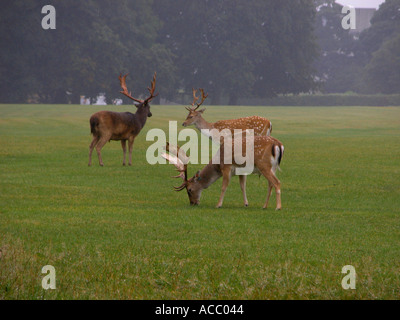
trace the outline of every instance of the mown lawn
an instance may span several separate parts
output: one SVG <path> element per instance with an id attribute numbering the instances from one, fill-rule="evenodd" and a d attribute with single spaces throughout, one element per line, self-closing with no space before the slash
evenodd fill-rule
<path id="1" fill-rule="evenodd" d="M 99 167 L 95 152 L 92 167 L 87 166 L 89 144 L 91 140 L 88 118 L 97 110 L 133 110 L 128 106 L 0 105 L 0 299 L 400 299 L 400 108 L 372 108 L 208 107 L 204 117 L 210 121 L 252 115 L 267 116 L 273 123 L 273 135 L 285 144 L 285 153 L 278 176 L 282 183 L 282 210 L 276 213 L 274 194 L 268 210 L 262 210 L 267 190 L 267 181 L 257 176 L 248 177 L 247 189 L 250 207 L 243 208 L 238 178 L 233 178 L 222 209 L 215 209 L 221 186 L 221 179 L 203 193 L 200 207 L 190 207 L 186 194 L 172 191 L 172 186 L 180 182 L 170 178 L 174 171 L 171 165 L 149 165 L 146 161 L 146 150 L 154 142 L 146 140 L 146 132 L 153 127 L 167 129 L 169 120 L 183 121 L 187 113 L 182 106 L 152 106 L 153 115 L 135 142 L 133 167 L 122 167 L 122 150 L 119 142 L 110 142 L 102 151 L 105 167 Z M 52 264 L 56 270 L 57 290 L 43 290 L 41 268 Z M 353 265 L 357 271 L 356 290 L 344 290 L 341 285 L 344 265 Z M 194 174 L 202 165 L 192 165 L 189 174 Z"/>

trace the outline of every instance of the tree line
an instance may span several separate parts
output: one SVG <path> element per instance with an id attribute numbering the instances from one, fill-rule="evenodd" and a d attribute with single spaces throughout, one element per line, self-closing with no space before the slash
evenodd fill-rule
<path id="1" fill-rule="evenodd" d="M 209 93 L 211 104 L 220 104 L 223 97 L 231 104 L 236 104 L 239 98 L 269 98 L 277 95 L 319 91 L 336 92 L 373 90 L 378 93 L 399 93 L 398 57 L 400 50 L 399 14 L 400 0 L 388 0 L 374 16 L 371 27 L 356 39 L 346 31 L 340 28 L 341 10 L 332 0 L 198 0 L 194 1 L 180 0 L 87 0 L 83 1 L 73 0 L 53 1 L 56 12 L 56 30 L 43 30 L 41 8 L 50 3 L 41 0 L 33 1 L 14 0 L 3 3 L 0 22 L 1 57 L 0 62 L 0 103 L 13 103 L 37 102 L 44 103 L 79 103 L 80 95 L 94 97 L 101 91 L 110 100 L 119 96 L 118 74 L 129 72 L 128 85 L 136 96 L 144 95 L 153 73 L 157 71 L 157 90 L 163 98 L 173 101 L 191 92 L 192 87 L 204 87 Z M 329 27 L 320 25 L 322 17 L 328 20 Z"/>
<path id="2" fill-rule="evenodd" d="M 336 4 L 334 0 L 321 0 L 316 2 L 318 8 L 315 31 L 320 49 L 320 54 L 314 64 L 318 80 L 323 91 L 327 93 L 343 93 L 349 91 L 372 94 L 391 94 L 400 93 L 400 0 L 386 0 L 375 13 L 371 21 L 371 26 L 359 34 L 355 34 L 343 29 L 341 25 L 342 17 L 341 11 L 342 7 Z"/>

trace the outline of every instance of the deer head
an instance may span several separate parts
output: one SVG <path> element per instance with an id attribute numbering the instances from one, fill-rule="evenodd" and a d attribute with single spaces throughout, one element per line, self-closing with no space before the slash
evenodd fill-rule
<path id="1" fill-rule="evenodd" d="M 151 118 L 152 114 L 150 111 L 150 107 L 149 103 L 152 99 L 158 95 L 158 94 L 154 95 L 155 88 L 156 82 L 156 71 L 151 82 L 151 86 L 147 88 L 150 94 L 150 96 L 144 100 L 139 99 L 132 97 L 131 93 L 127 91 L 129 90 L 128 89 L 126 85 L 126 77 L 129 75 L 127 74 L 123 76 L 121 74 L 119 77 L 121 87 L 123 90 L 119 92 L 125 95 L 125 96 L 140 104 L 135 104 L 135 105 L 138 109 L 139 110 L 147 110 L 147 116 Z"/>
<path id="2" fill-rule="evenodd" d="M 208 96 L 208 93 L 207 95 L 205 94 L 203 89 L 199 89 L 201 93 L 201 101 L 198 105 L 197 102 L 200 98 L 196 96 L 198 90 L 192 89 L 193 93 L 193 99 L 192 108 L 188 107 L 185 108 L 189 111 L 189 113 L 186 119 L 183 123 L 182 125 L 185 127 L 196 123 L 201 117 L 201 116 L 206 109 L 204 109 L 198 110 L 198 109 L 203 103 Z M 197 105 L 195 108 L 195 104 Z"/>
<path id="3" fill-rule="evenodd" d="M 169 161 L 170 163 L 175 165 L 179 173 L 180 174 L 172 178 L 179 178 L 183 180 L 183 183 L 179 186 L 173 188 L 178 192 L 186 189 L 189 199 L 190 205 L 199 205 L 202 190 L 204 189 L 199 182 L 201 179 L 198 171 L 192 178 L 188 179 L 187 169 L 187 165 L 189 161 L 189 158 L 184 151 L 177 146 L 171 146 L 167 141 L 166 151 L 170 153 L 163 153 L 162 157 Z"/>

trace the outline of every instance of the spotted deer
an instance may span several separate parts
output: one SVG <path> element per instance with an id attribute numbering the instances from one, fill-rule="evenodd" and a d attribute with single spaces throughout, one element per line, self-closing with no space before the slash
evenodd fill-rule
<path id="1" fill-rule="evenodd" d="M 123 165 L 126 166 L 126 143 L 128 140 L 129 152 L 129 165 L 132 166 L 132 153 L 134 141 L 136 137 L 145 125 L 147 118 L 152 116 L 149 103 L 158 94 L 154 95 L 156 80 L 156 74 L 155 72 L 150 86 L 148 90 L 151 95 L 144 100 L 134 98 L 128 91 L 126 84 L 126 79 L 127 75 L 119 76 L 120 85 L 123 90 L 119 92 L 139 104 L 133 104 L 136 106 L 137 110 L 135 114 L 128 112 L 123 112 L 101 111 L 96 113 L 91 116 L 90 121 L 91 132 L 93 136 L 93 140 L 90 145 L 89 150 L 89 166 L 91 166 L 92 154 L 94 148 L 96 148 L 100 166 L 104 166 L 101 155 L 101 150 L 106 143 L 112 140 L 116 141 L 117 140 L 121 141 L 123 152 Z"/>
<path id="2" fill-rule="evenodd" d="M 253 116 L 230 120 L 222 120 L 212 123 L 207 122 L 202 116 L 206 109 L 197 110 L 204 102 L 209 94 L 205 94 L 203 89 L 199 89 L 201 93 L 201 100 L 199 104 L 196 102 L 200 99 L 197 95 L 197 90 L 193 89 L 193 100 L 192 107 L 185 107 L 190 112 L 182 125 L 186 127 L 193 124 L 201 133 L 208 135 L 211 140 L 217 143 L 221 142 L 219 133 L 229 130 L 233 136 L 235 129 L 244 131 L 254 129 L 254 136 L 270 136 L 272 129 L 272 123 L 268 119 L 258 116 Z"/>
<path id="3" fill-rule="evenodd" d="M 188 179 L 187 167 L 188 167 L 189 158 L 183 150 L 178 147 L 171 146 L 167 143 L 166 152 L 161 155 L 176 167 L 180 174 L 173 178 L 181 178 L 184 182 L 178 187 L 173 187 L 177 192 L 186 189 L 189 199 L 190 205 L 199 205 L 202 191 L 210 186 L 221 177 L 223 177 L 222 188 L 217 208 L 222 207 L 224 196 L 232 175 L 236 174 L 236 168 L 244 165 L 239 165 L 235 160 L 236 147 L 232 146 L 232 161 L 226 161 L 224 149 L 226 143 L 224 142 L 217 153 L 219 153 L 219 160 L 217 164 L 213 159 L 201 170 L 196 173 L 192 178 Z M 284 147 L 280 141 L 270 136 L 256 136 L 252 142 L 254 147 L 253 154 L 254 165 L 252 173 L 263 175 L 268 181 L 268 191 L 266 201 L 263 208 L 267 208 L 273 187 L 275 189 L 277 205 L 276 210 L 281 210 L 281 184 L 275 174 L 280 165 L 284 151 Z M 239 175 L 239 180 L 245 207 L 249 206 L 246 194 L 246 175 Z M 242 145 L 242 153 L 246 151 L 246 138 L 239 141 Z M 233 138 L 231 144 L 235 144 Z M 246 161 L 250 159 L 246 155 Z"/>

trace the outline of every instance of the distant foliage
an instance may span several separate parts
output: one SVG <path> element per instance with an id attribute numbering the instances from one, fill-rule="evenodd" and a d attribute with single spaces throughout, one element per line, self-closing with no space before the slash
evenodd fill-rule
<path id="1" fill-rule="evenodd" d="M 146 85 L 156 69 L 164 84 L 163 88 L 158 88 L 160 93 L 166 95 L 174 86 L 174 67 L 171 60 L 172 54 L 163 45 L 157 44 L 156 40 L 161 23 L 152 12 L 151 1 L 143 0 L 130 1 L 126 0 L 113 1 L 109 0 L 71 0 L 59 1 L 55 3 L 57 22 L 57 29 L 44 31 L 41 26 L 41 8 L 48 2 L 44 1 L 31 1 L 15 0 L 3 6 L 0 21 L 0 32 L 2 44 L 0 71 L 0 102 L 26 102 L 28 98 L 45 103 L 79 103 L 79 95 L 94 97 L 100 92 L 105 92 L 107 97 L 118 97 L 119 86 L 118 75 L 122 72 L 131 72 L 130 87 L 135 88 L 135 95 L 146 94 Z"/>
<path id="2" fill-rule="evenodd" d="M 363 81 L 363 85 L 361 89 L 365 92 L 374 93 L 382 93 L 391 94 L 400 92 L 400 0 L 387 0 L 381 6 L 374 16 L 371 22 L 371 27 L 361 34 L 360 41 L 366 54 L 366 63 L 364 68 L 362 77 Z"/>
<path id="3" fill-rule="evenodd" d="M 199 0 L 194 1 L 180 0 L 65 0 L 55 2 L 57 25 L 56 30 L 43 30 L 41 23 L 43 16 L 40 9 L 49 2 L 42 0 L 31 1 L 13 0 L 2 3 L 0 26 L 0 103 L 38 102 L 43 103 L 79 103 L 80 94 L 93 98 L 104 92 L 108 101 L 122 97 L 119 93 L 118 74 L 130 72 L 129 83 L 136 96 L 145 95 L 148 82 L 155 70 L 158 76 L 157 90 L 162 98 L 183 103 L 183 98 L 190 95 L 192 87 L 204 87 L 212 104 L 236 104 L 244 99 L 261 99 L 284 95 L 321 91 L 331 93 L 351 91 L 370 93 L 399 93 L 399 68 L 400 0 L 387 0 L 372 19 L 372 26 L 356 38 L 341 28 L 341 8 L 332 0 Z"/>
<path id="4" fill-rule="evenodd" d="M 400 84 L 400 33 L 395 37 L 390 39 L 385 42 L 378 51 L 374 52 L 370 61 L 365 68 L 365 84 L 369 91 L 375 93 L 383 93 L 390 94 L 399 92 Z"/>
<path id="5" fill-rule="evenodd" d="M 356 52 L 357 40 L 355 40 L 348 30 L 343 29 L 341 24 L 343 16 L 341 12 L 343 7 L 332 1 L 320 1 L 317 5 L 317 15 L 315 25 L 315 33 L 317 37 L 320 51 L 319 57 L 315 60 L 316 75 L 316 79 L 320 84 L 320 89 L 326 93 L 332 93 L 345 92 L 349 90 L 355 90 L 357 79 L 355 75 L 359 74 L 361 69 Z"/>
<path id="6" fill-rule="evenodd" d="M 400 94 L 369 94 L 371 95 L 363 94 L 347 93 L 345 94 L 323 94 L 301 95 L 295 95 L 281 96 L 269 99 L 240 99 L 238 103 L 244 105 L 267 106 L 310 106 L 314 107 L 325 106 L 376 106 L 380 107 L 395 106 L 400 106 Z"/>
<path id="7" fill-rule="evenodd" d="M 313 34 L 314 8 L 312 2 L 307 0 L 278 0 L 271 1 L 251 0 L 181 1 L 157 0 L 153 1 L 141 0 L 87 0 L 83 1 L 71 0 L 60 1 L 54 4 L 57 14 L 57 29 L 44 31 L 41 27 L 41 8 L 48 3 L 42 0 L 34 1 L 13 0 L 3 4 L 0 23 L 0 33 L 2 46 L 0 70 L 0 102 L 7 102 L 78 103 L 80 94 L 92 97 L 103 91 L 108 99 L 118 97 L 118 76 L 120 72 L 131 72 L 130 85 L 139 94 L 145 93 L 144 83 L 157 69 L 159 82 L 157 89 L 162 97 L 172 100 L 183 92 L 191 92 L 192 87 L 206 87 L 213 103 L 219 103 L 221 95 L 228 96 L 232 104 L 241 96 L 269 97 L 281 93 L 295 93 L 313 90 L 313 83 L 311 64 L 317 54 Z"/>
<path id="8" fill-rule="evenodd" d="M 155 11 L 164 24 L 160 34 L 160 41 L 177 56 L 178 77 L 186 91 L 190 91 L 192 87 L 205 87 L 210 94 L 210 98 L 213 104 L 219 104 L 222 96 L 229 97 L 229 104 L 235 104 L 238 98 L 244 96 L 272 97 L 278 94 L 308 92 L 314 89 L 313 71 L 311 65 L 317 54 L 314 32 L 315 9 L 312 1 L 302 0 L 276 0 L 272 1 L 248 0 L 199 0 L 195 1 L 175 0 L 154 0 Z"/>
<path id="9" fill-rule="evenodd" d="M 342 93 L 348 91 L 363 93 L 377 93 L 392 94 L 400 92 L 400 68 L 399 64 L 400 52 L 397 44 L 400 33 L 400 0 L 386 0 L 375 13 L 371 21 L 371 27 L 365 30 L 359 35 L 352 34 L 341 27 L 341 21 L 343 17 L 341 13 L 341 7 L 330 0 L 320 0 L 315 2 L 318 9 L 316 23 L 316 33 L 321 53 L 315 63 L 317 78 L 321 85 L 322 91 L 328 93 Z"/>

